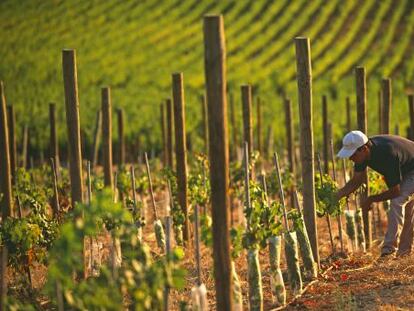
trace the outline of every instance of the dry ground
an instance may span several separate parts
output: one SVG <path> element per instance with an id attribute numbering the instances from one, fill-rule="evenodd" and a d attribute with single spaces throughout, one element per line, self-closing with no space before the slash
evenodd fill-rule
<path id="1" fill-rule="evenodd" d="M 318 219 L 319 245 L 322 269 L 325 273 L 321 276 L 310 286 L 306 285 L 310 283 L 305 281 L 306 292 L 294 301 L 287 284 L 288 303 L 286 310 L 414 310 L 414 257 L 410 256 L 396 260 L 392 258 L 378 261 L 380 245 L 386 223 L 385 214 L 382 214 L 382 220 L 381 225 L 376 227 L 376 239 L 369 253 L 349 253 L 348 258 L 332 257 L 328 231 L 325 219 Z M 186 249 L 186 254 L 183 264 L 188 271 L 186 289 L 179 291 L 171 291 L 170 310 L 179 310 L 179 301 L 190 301 L 190 290 L 196 283 L 196 271 L 194 251 L 192 246 Z M 214 284 L 213 271 L 213 260 L 211 250 L 203 246 L 201 250 L 202 274 L 202 280 L 207 286 L 210 309 L 215 310 Z M 276 307 L 272 302 L 270 290 L 268 250 L 261 250 L 260 257 L 264 298 L 264 310 L 271 310 Z M 241 280 L 243 295 L 244 310 L 248 310 L 248 290 L 246 253 L 242 254 L 236 261 L 236 269 Z M 152 230 L 152 226 L 147 226 L 144 232 L 144 239 L 150 246 L 154 256 L 163 254 L 156 246 L 155 235 Z M 45 267 L 36 267 L 31 269 L 34 286 L 39 289 L 45 281 L 46 273 Z M 103 262 L 107 259 L 108 255 L 107 247 L 110 239 L 102 238 L 103 248 L 101 254 Z M 336 221 L 332 220 L 333 230 L 336 250 L 339 250 L 338 230 Z M 287 270 L 283 259 L 284 252 L 282 249 L 282 271 Z M 47 309 L 48 301 L 37 301 Z M 163 197 L 158 197 L 157 202 L 163 201 Z M 237 221 L 237 212 L 233 217 Z M 345 219 L 343 225 L 345 229 Z"/>
<path id="2" fill-rule="evenodd" d="M 288 301 L 287 310 L 414 310 L 414 256 L 409 256 L 398 259 L 391 257 L 384 259 L 379 259 L 380 247 L 386 224 L 385 214 L 382 212 L 382 223 L 376 227 L 373 246 L 369 252 L 363 253 L 359 252 L 353 253 L 349 252 L 346 258 L 331 255 L 331 251 L 328 232 L 325 219 L 318 219 L 319 245 L 323 275 L 310 286 L 306 285 L 310 283 L 305 281 L 306 291 L 300 298 L 294 300 L 287 285 Z M 215 310 L 214 293 L 214 283 L 212 267 L 213 261 L 211 251 L 203 247 L 202 252 L 202 278 L 207 287 L 210 309 Z M 187 287 L 184 291 L 172 293 L 173 303 L 170 309 L 178 309 L 177 300 L 189 300 L 191 286 L 195 285 L 196 277 L 195 262 L 193 258 L 193 250 L 188 250 L 184 265 L 189 270 Z M 271 301 L 268 256 L 267 250 L 262 250 L 260 254 L 264 299 L 264 310 L 271 310 L 277 307 Z M 248 311 L 248 291 L 246 254 L 242 254 L 236 261 L 236 268 L 242 283 L 244 308 Z M 332 220 L 336 249 L 339 250 L 339 241 L 336 221 Z M 285 263 L 282 261 L 282 270 L 285 270 Z M 342 220 L 345 226 L 345 219 Z"/>

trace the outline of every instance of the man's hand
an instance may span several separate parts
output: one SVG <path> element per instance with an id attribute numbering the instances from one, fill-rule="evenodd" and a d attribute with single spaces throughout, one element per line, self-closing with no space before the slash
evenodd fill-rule
<path id="1" fill-rule="evenodd" d="M 368 211 L 372 209 L 372 204 L 375 202 L 373 201 L 371 196 L 370 196 L 368 197 L 361 202 L 361 206 L 362 210 L 368 210 Z"/>
<path id="2" fill-rule="evenodd" d="M 342 197 L 342 196 L 340 192 L 339 190 L 335 195 L 335 199 L 337 203 Z"/>

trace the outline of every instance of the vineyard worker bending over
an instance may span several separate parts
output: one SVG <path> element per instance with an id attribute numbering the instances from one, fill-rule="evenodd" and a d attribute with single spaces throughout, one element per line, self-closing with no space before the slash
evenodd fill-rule
<path id="1" fill-rule="evenodd" d="M 343 146 L 337 155 L 339 158 L 349 158 L 355 163 L 354 168 L 354 175 L 344 187 L 337 192 L 337 199 L 347 196 L 353 192 L 364 182 L 364 178 L 367 166 L 383 175 L 388 189 L 382 193 L 375 195 L 368 196 L 361 204 L 362 210 L 370 210 L 372 203 L 391 200 L 391 204 L 388 213 L 388 225 L 383 244 L 381 254 L 382 257 L 392 254 L 397 250 L 397 243 L 400 227 L 403 226 L 398 247 L 397 256 L 405 255 L 410 253 L 413 240 L 413 236 L 414 174 L 414 142 L 399 136 L 391 135 L 380 135 L 374 136 L 368 139 L 366 135 L 360 131 L 351 131 L 343 137 Z"/>

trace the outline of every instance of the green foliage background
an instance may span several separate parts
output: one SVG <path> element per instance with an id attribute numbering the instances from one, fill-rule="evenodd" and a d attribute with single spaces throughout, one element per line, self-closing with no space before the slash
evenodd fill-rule
<path id="1" fill-rule="evenodd" d="M 171 95 L 171 72 L 183 71 L 186 97 L 187 131 L 192 135 L 194 146 L 201 146 L 201 113 L 200 96 L 203 92 L 204 74 L 202 16 L 207 13 L 220 13 L 224 15 L 227 47 L 227 68 L 229 89 L 235 103 L 239 132 L 241 128 L 240 84 L 247 83 L 254 84 L 254 94 L 263 98 L 264 130 L 272 124 L 279 145 L 283 144 L 283 93 L 293 100 L 295 122 L 298 122 L 296 94 L 294 37 L 300 35 L 311 37 L 314 90 L 315 133 L 320 134 L 321 96 L 326 93 L 329 97 L 330 111 L 336 139 L 343 133 L 345 121 L 345 97 L 350 95 L 353 111 L 354 127 L 356 123 L 354 66 L 365 65 L 368 72 L 369 134 L 377 133 L 378 90 L 383 76 L 393 77 L 393 95 L 392 128 L 399 123 L 401 133 L 405 134 L 405 127 L 408 123 L 406 91 L 410 90 L 414 73 L 414 55 L 413 51 L 414 19 L 413 3 L 408 0 L 361 1 L 285 0 L 214 1 L 200 0 L 146 0 L 136 1 L 106 0 L 29 0 L 23 1 L 5 0 L 0 2 L 0 79 L 4 80 L 7 102 L 16 106 L 19 138 L 22 125 L 28 123 L 33 133 L 32 142 L 39 148 L 47 147 L 48 131 L 48 102 L 54 102 L 58 105 L 61 141 L 66 137 L 61 59 L 61 51 L 65 48 L 76 48 L 82 127 L 91 138 L 97 110 L 100 106 L 100 89 L 104 86 L 112 86 L 113 107 L 126 109 L 127 134 L 132 140 L 141 132 L 146 148 L 150 144 L 160 147 L 159 104 Z"/>

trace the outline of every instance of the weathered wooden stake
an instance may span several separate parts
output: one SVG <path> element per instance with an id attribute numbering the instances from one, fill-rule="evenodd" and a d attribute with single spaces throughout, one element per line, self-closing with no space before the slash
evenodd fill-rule
<path id="1" fill-rule="evenodd" d="M 160 113 L 161 133 L 162 153 L 162 159 L 163 165 L 165 168 L 168 164 L 167 141 L 166 124 L 166 120 L 165 107 L 163 103 L 161 103 L 160 106 Z"/>
<path id="2" fill-rule="evenodd" d="M 112 113 L 110 87 L 106 87 L 101 89 L 102 113 L 102 134 L 103 156 L 104 182 L 105 186 L 113 189 L 112 159 Z"/>
<path id="3" fill-rule="evenodd" d="M 205 94 L 201 97 L 202 111 L 202 127 L 204 143 L 204 151 L 207 156 L 209 154 L 208 145 L 209 138 L 208 127 L 207 101 L 207 97 Z"/>
<path id="4" fill-rule="evenodd" d="M 244 178 L 244 186 L 245 200 L 244 204 L 247 209 L 251 209 L 250 185 L 250 181 L 249 162 L 249 147 L 247 142 L 245 142 L 244 145 L 243 153 L 244 157 L 243 158 Z M 250 229 L 250 218 L 246 218 L 246 226 L 248 232 Z"/>
<path id="5" fill-rule="evenodd" d="M 146 151 L 145 153 L 145 161 L 147 173 L 147 175 L 149 183 L 151 199 L 153 210 L 153 212 L 155 220 L 157 220 L 159 219 L 156 206 L 155 198 L 153 188 L 152 180 L 151 175 L 148 158 Z"/>
<path id="6" fill-rule="evenodd" d="M 15 119 L 14 105 L 9 105 L 7 106 L 8 118 L 9 142 L 9 146 L 10 150 L 9 149 L 10 159 L 10 166 L 12 177 L 12 183 L 14 183 L 15 173 L 17 166 L 17 149 L 16 144 Z"/>
<path id="7" fill-rule="evenodd" d="M 54 103 L 50 103 L 49 106 L 49 110 L 50 132 L 50 156 L 53 160 L 56 171 L 59 171 L 60 163 L 59 157 L 58 138 L 57 134 L 56 117 L 56 106 Z"/>
<path id="8" fill-rule="evenodd" d="M 251 86 L 249 85 L 242 85 L 241 87 L 242 101 L 243 123 L 243 141 L 248 143 L 249 150 L 249 159 L 252 155 L 253 149 L 253 140 L 252 117 L 252 111 L 251 113 L 252 105 L 252 95 Z"/>
<path id="9" fill-rule="evenodd" d="M 295 177 L 296 175 L 296 165 L 295 161 L 294 142 L 294 134 L 293 117 L 291 100 L 286 98 L 287 99 L 284 99 L 285 115 L 285 119 L 286 137 L 288 156 L 289 170 Z"/>
<path id="10" fill-rule="evenodd" d="M 278 181 L 278 185 L 280 197 L 281 202 L 283 211 L 283 216 L 285 227 L 286 230 L 289 231 L 289 226 L 286 209 L 285 202 L 285 198 L 284 196 L 283 185 L 280 170 L 279 162 L 277 153 L 275 151 L 274 156 L 274 165 L 277 173 Z"/>
<path id="11" fill-rule="evenodd" d="M 328 214 L 326 214 L 326 219 L 328 227 L 329 237 L 330 237 L 331 249 L 333 255 L 336 251 L 333 239 L 332 228 L 330 217 L 330 215 Z M 320 178 L 320 182 L 322 186 L 323 184 L 323 174 L 322 170 L 321 161 L 319 153 L 317 153 L 317 162 Z"/>
<path id="12" fill-rule="evenodd" d="M 59 281 L 56 281 L 55 287 L 56 291 L 57 307 L 58 311 L 64 311 L 64 300 L 61 285 Z"/>
<path id="13" fill-rule="evenodd" d="M 92 163 L 92 167 L 95 168 L 98 162 L 99 149 L 101 133 L 102 125 L 102 111 L 100 108 L 97 112 L 96 116 L 96 120 L 94 132 L 94 138 L 92 152 L 91 159 Z"/>
<path id="14" fill-rule="evenodd" d="M 236 119 L 234 105 L 234 98 L 231 92 L 230 95 L 230 118 L 232 134 L 232 141 L 233 139 L 232 146 L 232 153 L 231 155 L 232 159 L 236 159 L 239 146 L 238 135 L 238 128 L 236 123 Z"/>
<path id="15" fill-rule="evenodd" d="M 167 216 L 165 219 L 166 235 L 166 250 L 167 261 L 168 259 L 170 254 L 171 248 L 171 225 L 172 221 L 171 216 Z M 170 291 L 168 286 L 166 286 L 164 290 L 164 311 L 169 311 L 169 291 Z"/>
<path id="16" fill-rule="evenodd" d="M 263 153 L 262 134 L 262 112 L 261 107 L 262 103 L 260 97 L 258 97 L 257 100 L 256 110 L 257 128 L 257 149 L 259 153 L 261 158 L 263 158 L 264 154 Z"/>
<path id="17" fill-rule="evenodd" d="M 330 155 L 332 163 L 333 180 L 336 182 L 337 182 L 336 168 L 335 163 L 334 152 L 333 141 L 331 137 L 329 142 L 330 146 Z M 340 213 L 337 217 L 338 228 L 340 243 L 341 248 L 341 252 L 344 253 L 344 246 L 343 235 L 343 231 L 341 215 Z"/>
<path id="18" fill-rule="evenodd" d="M 323 130 L 323 152 L 324 168 L 324 172 L 325 174 L 329 174 L 329 158 L 328 154 L 329 146 L 329 137 L 328 116 L 328 108 L 327 99 L 326 95 L 323 95 L 322 100 L 322 116 L 323 122 L 322 126 Z"/>
<path id="19" fill-rule="evenodd" d="M 3 223 L 8 218 L 13 216 L 12 187 L 9 148 L 9 139 L 6 104 L 3 81 L 0 81 L 0 159 L 0 192 L 3 195 L 0 201 L 1 214 Z M 0 310 L 6 310 L 5 303 L 7 295 L 7 271 L 8 251 L 7 246 L 3 245 L 0 249 L 1 250 L 0 291 Z"/>
<path id="20" fill-rule="evenodd" d="M 194 209 L 194 228 L 195 248 L 196 248 L 195 253 L 196 257 L 197 277 L 197 284 L 199 287 L 202 283 L 201 272 L 201 263 L 200 248 L 199 227 L 199 206 L 195 204 Z"/>
<path id="21" fill-rule="evenodd" d="M 383 132 L 383 105 L 382 92 L 380 89 L 378 92 L 378 134 L 382 134 Z"/>
<path id="22" fill-rule="evenodd" d="M 266 147 L 264 153 L 265 151 L 265 157 L 268 158 L 269 158 L 269 155 L 273 152 L 274 138 L 273 128 L 271 124 L 269 124 L 268 127 L 266 139 Z"/>
<path id="23" fill-rule="evenodd" d="M 30 164 L 29 168 L 32 169 L 35 167 L 34 162 L 34 157 L 31 155 L 29 160 Z"/>
<path id="24" fill-rule="evenodd" d="M 410 120 L 410 139 L 413 140 L 414 140 L 414 96 L 413 94 L 409 94 L 408 97 L 409 112 Z"/>
<path id="25" fill-rule="evenodd" d="M 168 161 L 168 165 L 172 170 L 173 168 L 173 145 L 174 121 L 173 117 L 174 118 L 171 99 L 167 99 L 166 101 L 167 119 L 167 145 Z"/>
<path id="26" fill-rule="evenodd" d="M 51 202 L 51 204 L 53 212 L 55 219 L 58 215 L 59 211 L 59 201 L 57 183 L 57 172 L 55 163 L 53 158 L 50 158 L 50 162 L 52 175 L 53 195 Z"/>
<path id="27" fill-rule="evenodd" d="M 391 113 L 392 97 L 391 78 L 385 78 L 383 79 L 382 80 L 382 90 L 383 104 L 382 121 L 383 121 L 382 130 L 383 134 L 390 134 L 390 117 Z"/>
<path id="28" fill-rule="evenodd" d="M 185 118 L 185 102 L 184 98 L 183 75 L 182 73 L 174 73 L 172 76 L 172 87 L 174 111 L 175 129 L 175 140 L 176 162 L 177 181 L 178 191 L 178 201 L 185 216 L 183 231 L 183 237 L 185 241 L 189 241 L 189 225 L 188 204 L 187 191 L 188 193 L 187 182 L 187 160 L 186 141 Z"/>
<path id="29" fill-rule="evenodd" d="M 130 168 L 131 182 L 132 193 L 133 209 L 133 214 L 136 215 L 137 211 L 137 206 L 136 189 L 136 183 L 135 174 L 135 170 L 133 165 L 132 164 Z"/>
<path id="30" fill-rule="evenodd" d="M 69 150 L 70 181 L 71 183 L 71 195 L 72 205 L 74 206 L 76 202 L 82 202 L 83 189 L 82 174 L 82 163 L 81 148 L 80 129 L 79 108 L 76 61 L 76 54 L 75 50 L 63 50 L 62 56 L 63 72 L 63 76 L 65 93 L 66 115 Z"/>
<path id="31" fill-rule="evenodd" d="M 23 133 L 22 150 L 22 158 L 21 165 L 25 170 L 27 167 L 27 162 L 28 154 L 27 156 L 28 150 L 29 131 L 28 125 L 26 124 L 25 124 L 23 129 Z"/>
<path id="32" fill-rule="evenodd" d="M 118 108 L 117 110 L 118 136 L 118 167 L 122 166 L 125 162 L 125 147 L 124 126 L 124 112 L 122 108 Z"/>
<path id="33" fill-rule="evenodd" d="M 211 199 L 213 226 L 213 248 L 215 283 L 217 310 L 233 310 L 232 293 L 231 262 L 230 255 L 230 237 L 229 232 L 230 226 L 229 219 L 230 204 L 229 191 L 229 160 L 227 118 L 226 83 L 226 54 L 223 16 L 205 16 L 204 21 L 205 72 L 206 84 L 206 92 L 208 101 L 209 145 Z"/>
<path id="34" fill-rule="evenodd" d="M 342 169 L 344 181 L 344 186 L 348 181 L 348 176 L 347 172 L 345 159 L 343 157 L 342 162 Z M 350 206 L 348 198 L 346 198 L 347 211 L 350 211 Z"/>
<path id="35" fill-rule="evenodd" d="M 320 267 L 320 261 L 317 236 L 316 215 L 315 189 L 314 184 L 314 146 L 313 135 L 312 112 L 312 78 L 311 59 L 310 42 L 308 38 L 299 37 L 295 39 L 296 47 L 297 74 L 298 96 L 300 117 L 301 141 L 300 145 L 301 149 L 302 177 L 302 181 L 304 186 L 303 193 L 303 208 L 304 218 L 315 261 Z"/>
<path id="36" fill-rule="evenodd" d="M 91 169 L 91 162 L 87 160 L 87 203 L 89 208 L 91 207 L 92 197 L 92 190 Z M 84 271 L 84 275 L 86 279 L 87 276 L 87 272 L 90 266 L 91 274 L 93 274 L 93 237 L 89 236 L 88 240 L 89 244 L 90 254 L 88 263 L 87 264 L 85 259 L 84 263 L 85 265 Z M 85 244 L 85 239 L 84 241 L 84 246 Z M 86 255 L 85 258 L 86 260 Z"/>
<path id="37" fill-rule="evenodd" d="M 346 126 L 347 132 L 350 132 L 352 130 L 351 115 L 351 105 L 349 96 L 347 96 L 346 99 Z"/>
<path id="38" fill-rule="evenodd" d="M 356 79 L 356 93 L 357 111 L 358 129 L 367 135 L 368 135 L 367 124 L 367 111 L 366 78 L 365 67 L 356 67 L 355 71 Z M 366 246 L 368 250 L 371 246 L 372 239 L 371 234 L 371 223 L 368 210 L 363 210 L 363 219 L 364 229 L 366 241 Z M 364 200 L 368 195 L 368 180 L 366 174 L 365 178 L 365 182 L 367 185 L 366 190 L 361 192 L 361 199 Z"/>

